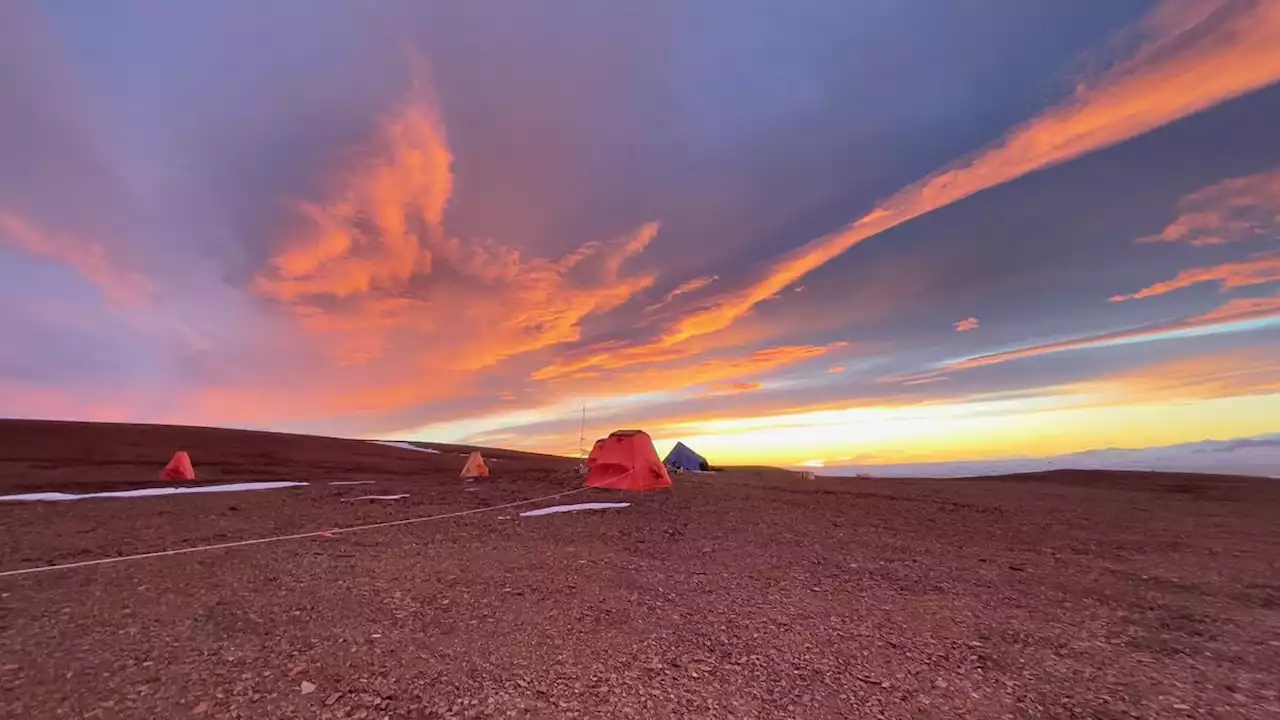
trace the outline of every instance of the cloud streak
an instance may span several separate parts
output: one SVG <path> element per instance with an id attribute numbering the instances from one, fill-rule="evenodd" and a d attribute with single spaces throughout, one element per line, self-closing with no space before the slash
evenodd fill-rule
<path id="1" fill-rule="evenodd" d="M 1158 296 L 1199 284 L 1216 283 L 1222 291 L 1272 283 L 1280 281 L 1280 252 L 1256 253 L 1245 260 L 1183 270 L 1172 279 L 1154 284 L 1128 295 L 1118 295 L 1111 298 L 1111 302 L 1121 302 Z"/>
<path id="2" fill-rule="evenodd" d="M 960 333 L 972 331 L 978 329 L 980 326 L 980 322 L 978 318 L 974 317 L 969 317 L 953 323 L 953 326 L 956 332 Z"/>
<path id="3" fill-rule="evenodd" d="M 1162 323 L 1035 345 L 999 352 L 980 355 L 941 364 L 928 371 L 885 378 L 885 382 L 896 382 L 907 385 L 934 382 L 944 379 L 947 373 L 991 366 L 1009 362 L 1063 352 L 1177 338 L 1202 334 L 1211 334 L 1246 329 L 1259 323 L 1274 323 L 1280 320 L 1280 296 L 1255 298 L 1239 298 L 1233 299 L 1207 312 Z"/>

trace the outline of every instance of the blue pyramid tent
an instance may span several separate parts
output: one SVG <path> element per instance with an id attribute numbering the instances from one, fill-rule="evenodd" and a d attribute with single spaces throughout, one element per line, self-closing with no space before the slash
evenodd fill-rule
<path id="1" fill-rule="evenodd" d="M 678 441 L 664 459 L 664 465 L 671 471 L 706 471 L 711 468 L 705 458 L 682 443 Z"/>

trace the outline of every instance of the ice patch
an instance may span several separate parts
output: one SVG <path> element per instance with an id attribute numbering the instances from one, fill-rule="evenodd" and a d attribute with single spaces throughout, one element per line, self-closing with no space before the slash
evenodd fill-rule
<path id="1" fill-rule="evenodd" d="M 586 503 L 554 506 L 521 513 L 520 517 L 530 517 L 577 511 L 622 508 L 629 507 L 631 503 L 612 503 L 594 502 L 592 503 Z"/>
<path id="2" fill-rule="evenodd" d="M 370 495 L 347 499 L 348 501 L 361 500 L 394 500 L 409 497 L 409 494 L 398 494 L 394 495 Z"/>
<path id="3" fill-rule="evenodd" d="M 409 450 L 433 454 L 441 454 L 441 451 L 429 448 L 420 447 L 407 442 L 387 441 L 369 441 L 377 444 L 392 447 L 396 447 Z"/>
<path id="4" fill-rule="evenodd" d="M 0 501 L 22 502 L 49 501 L 65 501 L 94 498 L 122 498 L 147 497 L 186 494 L 219 493 L 265 490 L 308 485 L 303 482 L 294 482 L 279 481 L 275 482 L 254 482 L 188 487 L 159 487 L 128 490 L 77 494 L 54 492 L 34 493 L 0 496 Z"/>

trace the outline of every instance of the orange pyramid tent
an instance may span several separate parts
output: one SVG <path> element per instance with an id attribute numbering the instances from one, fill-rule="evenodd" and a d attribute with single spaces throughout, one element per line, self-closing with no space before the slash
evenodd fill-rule
<path id="1" fill-rule="evenodd" d="M 478 451 L 473 451 L 469 456 L 465 465 L 460 475 L 461 478 L 470 479 L 489 476 L 489 471 L 481 455 Z"/>
<path id="2" fill-rule="evenodd" d="M 159 479 L 179 481 L 184 480 L 195 480 L 196 476 L 193 466 L 187 452 L 183 451 L 177 451 L 169 462 L 159 474 Z"/>
<path id="3" fill-rule="evenodd" d="M 671 487 L 672 482 L 647 433 L 637 430 L 612 432 L 607 438 L 597 440 L 587 460 L 588 472 L 584 485 L 592 487 L 634 491 L 641 491 Z"/>

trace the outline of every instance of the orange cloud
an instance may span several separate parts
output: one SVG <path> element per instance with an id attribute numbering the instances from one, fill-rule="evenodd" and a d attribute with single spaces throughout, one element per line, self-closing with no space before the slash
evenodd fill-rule
<path id="1" fill-rule="evenodd" d="M 1246 260 L 1184 270 L 1178 273 L 1173 279 L 1154 284 L 1129 295 L 1119 295 L 1109 298 L 1113 303 L 1156 296 L 1204 283 L 1218 283 L 1221 290 L 1226 290 L 1280 282 L 1280 252 L 1255 253 Z"/>
<path id="2" fill-rule="evenodd" d="M 1253 238 L 1280 235 L 1280 169 L 1248 176 L 1226 180 L 1183 197 L 1178 203 L 1179 216 L 1159 233 L 1141 238 L 1139 242 L 1151 243 L 1156 242 L 1185 243 L 1196 246 L 1222 245 Z"/>
<path id="3" fill-rule="evenodd" d="M 840 374 L 846 371 L 846 367 L 842 365 L 832 366 L 828 371 L 827 370 L 828 374 Z"/>
<path id="4" fill-rule="evenodd" d="M 239 419 L 257 405 L 255 422 L 272 406 L 272 422 L 346 414 L 387 413 L 478 391 L 485 380 L 478 375 L 515 358 L 580 339 L 584 320 L 619 307 L 653 285 L 654 274 L 627 271 L 625 265 L 642 253 L 660 229 L 650 222 L 610 240 L 588 242 L 558 258 L 525 257 L 519 250 L 491 241 L 469 241 L 449 235 L 443 219 L 454 189 L 451 154 L 439 116 L 420 94 L 388 116 L 358 159 L 330 181 L 322 197 L 293 203 L 289 227 L 271 258 L 252 280 L 256 294 L 276 305 L 286 326 L 268 341 L 283 355 L 309 359 L 306 378 L 287 376 L 257 387 L 213 388 L 196 401 L 212 417 Z M 326 387 L 323 393 L 300 392 L 298 385 Z"/>
<path id="5" fill-rule="evenodd" d="M 953 325 L 956 332 L 968 332 L 979 328 L 980 323 L 977 317 L 969 317 L 953 323 Z"/>
<path id="6" fill-rule="evenodd" d="M 152 284 L 141 274 L 119 267 L 110 257 L 104 246 L 69 234 L 44 232 L 17 215 L 0 209 L 0 245 L 6 242 L 31 255 L 65 265 L 99 288 L 111 302 L 124 306 L 136 305 L 144 302 L 153 290 Z"/>
<path id="7" fill-rule="evenodd" d="M 713 306 L 688 314 L 673 324 L 660 343 L 672 344 L 725 329 L 760 303 L 860 242 L 930 212 L 1033 173 L 1115 145 L 1237 97 L 1266 87 L 1280 80 L 1280 4 L 1272 2 L 1238 2 L 1234 0 L 1164 0 L 1139 28 L 1143 41 L 1132 55 L 1078 88 L 1070 99 L 1016 128 L 997 144 L 897 192 L 863 217 L 835 233 L 809 242 L 766 267 L 757 281 L 742 290 L 719 297 Z"/>

